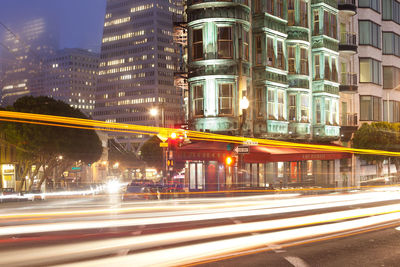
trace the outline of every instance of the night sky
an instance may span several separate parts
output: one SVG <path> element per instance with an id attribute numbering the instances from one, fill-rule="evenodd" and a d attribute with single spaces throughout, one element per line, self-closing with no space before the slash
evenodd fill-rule
<path id="1" fill-rule="evenodd" d="M 43 17 L 51 23 L 51 27 L 58 32 L 60 49 L 65 48 L 80 48 L 89 49 L 95 52 L 100 52 L 100 49 L 106 2 L 106 0 L 0 0 L 0 21 L 17 33 L 18 25 L 23 21 L 33 18 L 38 18 Z M 0 27 L 0 36 L 4 35 L 4 28 Z"/>

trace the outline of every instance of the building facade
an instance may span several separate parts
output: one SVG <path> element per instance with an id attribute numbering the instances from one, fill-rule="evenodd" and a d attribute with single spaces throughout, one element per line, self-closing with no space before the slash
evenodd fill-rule
<path id="1" fill-rule="evenodd" d="M 43 81 L 43 86 L 42 90 L 37 90 L 31 93 L 36 96 L 48 96 L 58 100 L 61 100 L 70 105 L 71 107 L 78 108 L 88 116 L 92 116 L 95 105 L 95 97 L 97 82 L 99 62 L 99 55 L 82 49 L 64 49 L 57 52 L 44 60 L 44 67 L 46 70 Z"/>
<path id="2" fill-rule="evenodd" d="M 358 46 L 349 48 L 341 45 L 353 45 L 354 35 L 347 34 L 356 27 L 352 24 L 355 13 L 342 10 L 337 1 L 275 0 L 239 0 L 223 1 L 189 0 L 187 10 L 188 22 L 189 124 L 194 130 L 243 136 L 318 143 L 336 141 L 340 139 L 340 90 L 350 91 L 355 89 L 343 87 L 347 82 L 347 77 L 339 75 L 342 64 L 344 74 L 353 69 L 352 60 Z M 206 153 L 197 160 L 192 157 L 188 164 L 196 167 L 188 167 L 189 181 L 198 181 L 198 174 L 205 183 L 201 188 L 205 188 L 208 179 L 214 179 L 216 170 L 223 171 L 224 181 L 245 186 L 264 187 L 268 184 L 298 184 L 343 185 L 347 180 L 340 178 L 340 159 L 349 157 L 346 155 L 312 155 L 304 151 L 266 150 L 257 147 L 249 150 L 264 155 L 257 157 L 250 156 L 238 157 L 238 165 L 228 168 L 220 155 L 214 158 Z M 285 158 L 280 157 L 279 153 L 288 154 Z M 249 101 L 248 109 L 244 104 L 245 100 Z M 184 148 L 190 156 L 190 147 Z M 296 157 L 297 153 L 303 153 L 303 157 Z M 225 146 L 219 149 L 226 152 Z"/>
<path id="3" fill-rule="evenodd" d="M 178 62 L 176 50 L 173 40 L 173 21 L 176 16 L 182 16 L 183 10 L 182 1 L 176 0 L 165 1 L 161 0 L 108 0 L 107 5 L 104 25 L 99 73 L 99 79 L 96 94 L 94 118 L 108 122 L 116 122 L 145 125 L 170 127 L 182 119 L 182 92 L 178 91 L 174 85 L 174 73 L 177 69 Z M 122 144 L 137 144 L 144 141 L 146 136 L 139 135 L 121 136 L 115 136 Z M 158 116 L 152 117 L 149 113 L 152 108 L 158 109 Z"/>
<path id="4" fill-rule="evenodd" d="M 20 28 L 12 29 L 19 33 L 18 36 L 11 32 L 7 31 L 5 35 L 4 45 L 6 48 L 3 53 L 2 66 L 2 76 L 0 80 L 0 86 L 2 94 L 2 100 L 1 104 L 3 107 L 14 104 L 15 100 L 23 96 L 32 94 L 33 91 L 43 90 L 44 69 L 43 68 L 43 58 L 53 54 L 56 50 L 58 46 L 58 39 L 53 33 L 49 24 L 45 19 L 40 18 L 25 22 Z"/>

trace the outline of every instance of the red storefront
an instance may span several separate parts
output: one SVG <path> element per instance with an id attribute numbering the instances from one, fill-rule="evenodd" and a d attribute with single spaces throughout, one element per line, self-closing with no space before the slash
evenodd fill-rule
<path id="1" fill-rule="evenodd" d="M 183 161 L 186 165 L 186 183 L 190 191 L 211 191 L 224 190 L 234 188 L 262 188 L 270 185 L 277 186 L 288 186 L 292 187 L 301 186 L 338 186 L 340 179 L 340 160 L 350 158 L 351 154 L 342 152 L 313 150 L 300 148 L 262 146 L 249 146 L 249 154 L 244 154 L 240 156 L 235 153 L 231 144 L 219 142 L 197 142 L 183 147 L 178 150 L 175 156 L 176 161 Z M 227 156 L 233 156 L 236 160 L 235 164 L 226 167 L 225 160 Z"/>

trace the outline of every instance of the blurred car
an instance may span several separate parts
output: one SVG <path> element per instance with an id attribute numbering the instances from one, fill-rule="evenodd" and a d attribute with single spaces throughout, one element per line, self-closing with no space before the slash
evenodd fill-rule
<path id="1" fill-rule="evenodd" d="M 127 186 L 126 190 L 123 195 L 122 198 L 123 201 L 132 200 L 144 200 L 157 199 L 157 192 L 154 192 L 151 187 L 144 185 L 133 185 L 131 184 Z"/>

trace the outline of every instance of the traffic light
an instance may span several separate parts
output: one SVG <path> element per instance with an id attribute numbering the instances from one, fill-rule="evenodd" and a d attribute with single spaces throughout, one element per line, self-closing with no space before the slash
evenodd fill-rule
<path id="1" fill-rule="evenodd" d="M 168 140 L 169 146 L 169 148 L 173 150 L 181 146 L 185 139 L 184 135 L 183 134 L 185 133 L 177 132 L 172 132 L 169 136 Z"/>
<path id="2" fill-rule="evenodd" d="M 226 156 L 225 161 L 226 166 L 232 166 L 234 163 L 234 158 L 231 156 Z"/>

